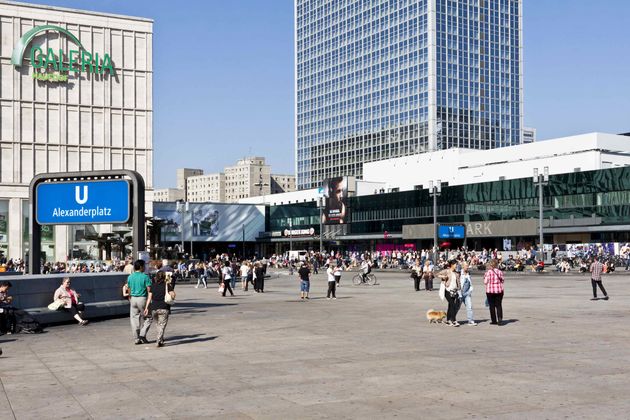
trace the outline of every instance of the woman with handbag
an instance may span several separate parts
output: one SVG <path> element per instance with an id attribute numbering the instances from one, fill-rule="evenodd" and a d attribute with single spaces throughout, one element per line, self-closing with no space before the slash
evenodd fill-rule
<path id="1" fill-rule="evenodd" d="M 231 296 L 235 296 L 231 287 L 231 282 L 233 274 L 231 265 L 229 261 L 225 261 L 224 266 L 221 271 L 222 278 L 222 282 L 221 284 L 223 288 L 222 295 L 224 297 L 226 296 L 226 292 L 229 291 Z"/>
<path id="2" fill-rule="evenodd" d="M 414 290 L 416 291 L 420 291 L 420 284 L 422 277 L 423 266 L 421 264 L 419 259 L 416 259 L 413 266 L 412 267 L 411 278 L 413 279 L 414 283 Z"/>
<path id="3" fill-rule="evenodd" d="M 55 291 L 53 299 L 53 304 L 57 304 L 59 308 L 71 313 L 81 326 L 87 325 L 88 321 L 82 318 L 83 311 L 85 310 L 85 305 L 79 302 L 80 295 L 73 289 L 71 289 L 71 278 L 65 277 L 62 282 L 61 286 Z"/>
<path id="4" fill-rule="evenodd" d="M 460 324 L 456 321 L 457 312 L 461 304 L 460 296 L 459 294 L 461 290 L 460 275 L 456 270 L 457 268 L 457 260 L 452 260 L 448 262 L 448 268 L 440 272 L 437 276 L 441 278 L 440 293 L 440 297 L 447 300 L 448 304 L 447 317 L 447 325 L 458 327 Z"/>
<path id="5" fill-rule="evenodd" d="M 173 285 L 166 282 L 166 273 L 159 271 L 156 275 L 147 299 L 146 307 L 144 313 L 145 318 L 151 311 L 151 316 L 157 324 L 157 337 L 156 344 L 158 348 L 164 346 L 164 332 L 168 322 L 171 306 L 176 296 Z"/>

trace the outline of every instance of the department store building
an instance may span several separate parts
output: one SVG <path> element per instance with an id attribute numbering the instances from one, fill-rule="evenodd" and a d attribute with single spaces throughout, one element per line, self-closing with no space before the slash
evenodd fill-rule
<path id="1" fill-rule="evenodd" d="M 3 2 L 0 7 L 0 250 L 10 258 L 24 258 L 28 251 L 29 184 L 36 173 L 122 169 L 135 170 L 143 176 L 148 190 L 147 201 L 151 200 L 153 151 L 152 138 L 152 34 L 153 22 L 148 19 L 21 3 Z M 47 260 L 63 261 L 67 256 L 96 257 L 99 251 L 95 238 L 108 231 L 116 231 L 116 226 L 47 226 L 43 233 L 42 248 Z"/>

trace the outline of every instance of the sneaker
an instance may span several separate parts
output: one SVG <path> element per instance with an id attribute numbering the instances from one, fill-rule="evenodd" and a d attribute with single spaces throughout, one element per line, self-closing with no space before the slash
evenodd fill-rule
<path id="1" fill-rule="evenodd" d="M 147 339 L 145 338 L 147 337 L 141 337 L 143 336 L 139 337 L 140 342 L 143 344 L 147 344 L 149 343 Z"/>
<path id="2" fill-rule="evenodd" d="M 496 325 L 499 323 L 495 322 L 490 322 L 490 325 Z"/>
<path id="3" fill-rule="evenodd" d="M 335 300 L 338 298 L 334 297 L 331 299 Z"/>
<path id="4" fill-rule="evenodd" d="M 453 325 L 452 321 L 448 320 L 445 322 L 446 325 L 451 326 Z"/>
<path id="5" fill-rule="evenodd" d="M 327 300 L 330 300 L 332 298 L 328 297 L 327 296 Z"/>
<path id="6" fill-rule="evenodd" d="M 606 296 L 602 299 L 605 300 L 609 300 L 609 296 Z"/>
<path id="7" fill-rule="evenodd" d="M 306 299 L 310 299 L 307 295 L 305 298 Z"/>
<path id="8" fill-rule="evenodd" d="M 473 326 L 479 325 L 474 321 L 470 321 L 467 323 L 468 324 L 466 325 Z"/>
<path id="9" fill-rule="evenodd" d="M 138 337 L 136 340 L 135 338 L 134 344 L 137 345 L 142 344 L 142 342 Z"/>
<path id="10" fill-rule="evenodd" d="M 164 346 L 164 342 L 163 340 L 159 340 L 158 342 L 157 340 L 156 346 L 158 347 L 162 347 Z"/>
<path id="11" fill-rule="evenodd" d="M 452 325 L 456 327 L 460 326 L 460 325 L 456 320 Z"/>

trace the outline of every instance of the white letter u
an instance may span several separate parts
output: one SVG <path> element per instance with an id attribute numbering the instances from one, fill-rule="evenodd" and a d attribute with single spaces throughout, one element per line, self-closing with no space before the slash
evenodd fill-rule
<path id="1" fill-rule="evenodd" d="M 75 189 L 75 199 L 78 204 L 85 204 L 88 200 L 88 186 L 84 184 L 83 189 L 83 198 L 81 198 L 80 187 L 81 186 L 76 186 Z"/>

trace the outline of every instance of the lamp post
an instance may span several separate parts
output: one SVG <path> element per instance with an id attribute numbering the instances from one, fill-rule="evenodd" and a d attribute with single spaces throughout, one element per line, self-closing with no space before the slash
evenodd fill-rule
<path id="1" fill-rule="evenodd" d="M 437 198 L 441 193 L 441 180 L 438 179 L 434 182 L 433 180 L 429 181 L 429 195 L 433 197 L 433 246 L 434 264 L 437 260 L 436 255 L 437 249 Z"/>
<path id="2" fill-rule="evenodd" d="M 184 242 L 184 218 L 185 214 L 188 210 L 188 202 L 184 202 L 183 200 L 178 200 L 176 205 L 176 209 L 177 213 L 181 214 L 181 221 L 180 225 L 181 237 L 181 249 L 183 255 L 185 253 Z"/>
<path id="3" fill-rule="evenodd" d="M 538 168 L 534 168 L 533 173 L 533 180 L 534 184 L 538 186 L 539 206 L 539 259 L 542 260 L 544 259 L 544 250 L 543 223 L 543 186 L 548 184 L 549 180 L 549 168 L 545 166 L 541 175 Z"/>

